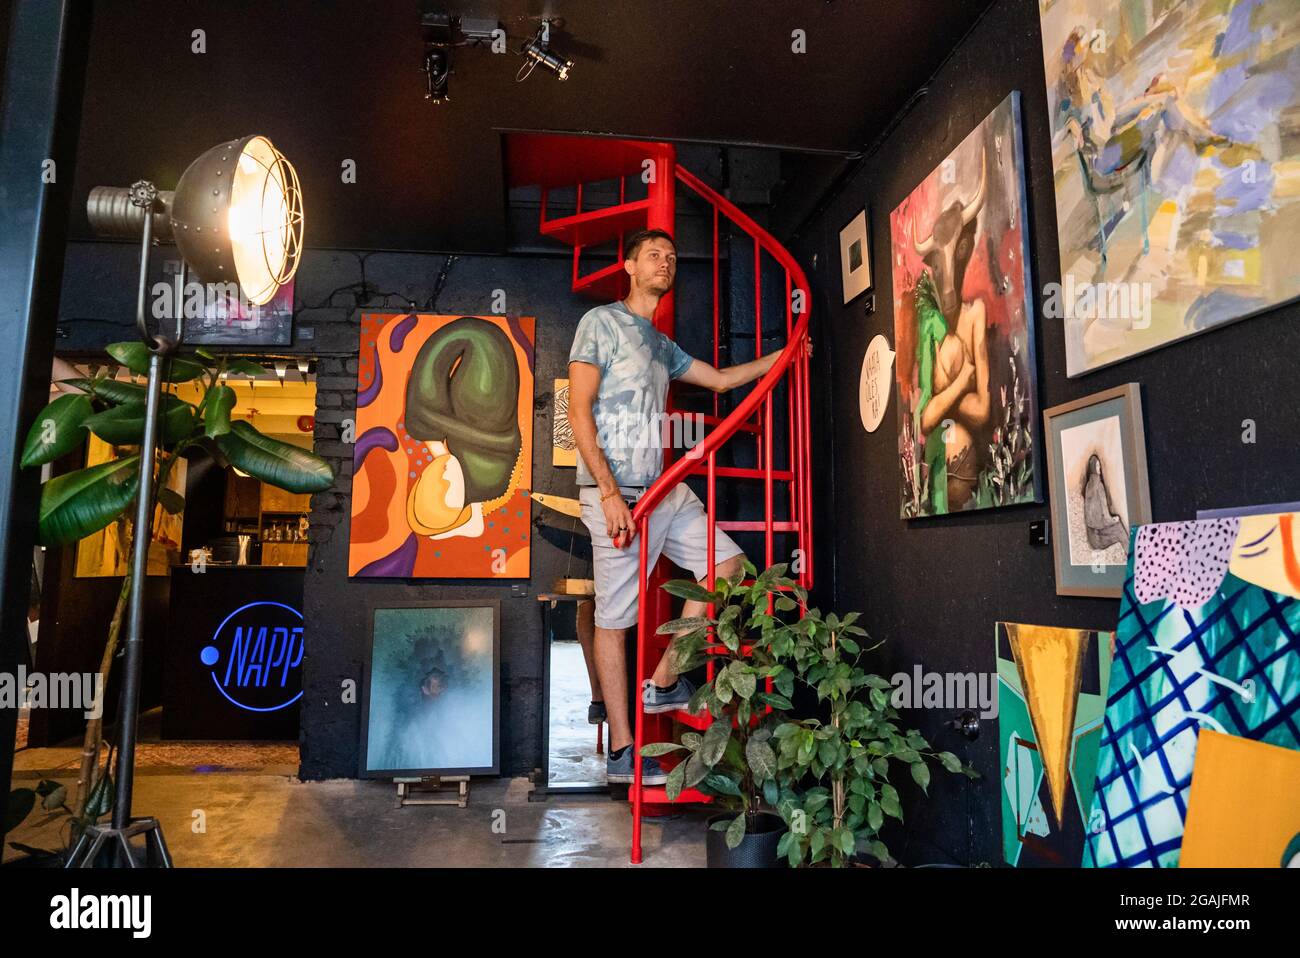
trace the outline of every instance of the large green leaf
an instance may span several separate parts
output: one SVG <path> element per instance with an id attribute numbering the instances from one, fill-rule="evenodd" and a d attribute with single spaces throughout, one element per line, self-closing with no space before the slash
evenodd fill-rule
<path id="1" fill-rule="evenodd" d="M 773 778 L 776 772 L 776 756 L 770 745 L 765 741 L 759 741 L 751 738 L 746 745 L 745 753 L 755 781 L 760 783 Z"/>
<path id="2" fill-rule="evenodd" d="M 670 580 L 662 586 L 663 590 L 672 595 L 686 599 L 707 602 L 717 602 L 718 596 L 714 593 L 710 592 L 695 582 L 688 580 Z"/>
<path id="3" fill-rule="evenodd" d="M 93 823 L 112 809 L 115 799 L 115 789 L 112 776 L 106 768 L 88 797 L 84 811 L 85 821 Z"/>
<path id="4" fill-rule="evenodd" d="M 86 434 L 85 422 L 92 416 L 93 410 L 88 396 L 68 394 L 55 399 L 38 415 L 27 436 L 20 464 L 25 467 L 38 466 L 61 457 L 76 448 L 84 441 Z"/>
<path id="5" fill-rule="evenodd" d="M 109 408 L 86 419 L 86 426 L 97 436 L 106 442 L 116 445 L 138 445 L 143 439 L 145 413 L 145 401 L 131 401 Z M 189 435 L 194 425 L 194 407 L 170 395 L 162 395 L 159 404 L 161 444 L 169 446 Z"/>
<path id="6" fill-rule="evenodd" d="M 736 781 L 728 775 L 716 772 L 712 772 L 704 777 L 704 784 L 712 791 L 719 794 L 740 798 L 742 794 Z"/>
<path id="7" fill-rule="evenodd" d="M 924 761 L 920 761 L 911 765 L 911 773 L 913 778 L 923 791 L 928 791 L 928 787 L 930 780 L 930 772 Z"/>
<path id="8" fill-rule="evenodd" d="M 746 813 L 742 812 L 727 828 L 724 836 L 726 845 L 730 849 L 734 849 L 739 846 L 746 832 Z"/>
<path id="9" fill-rule="evenodd" d="M 641 750 L 641 755 L 645 757 L 656 757 L 680 750 L 686 747 L 680 744 L 668 742 L 646 744 Z"/>
<path id="10" fill-rule="evenodd" d="M 319 492 L 329 488 L 333 483 L 334 476 L 331 467 L 317 455 L 300 448 L 265 436 L 243 420 L 232 423 L 231 431 L 216 438 L 216 442 L 230 463 L 253 477 L 293 493 Z"/>
<path id="11" fill-rule="evenodd" d="M 151 353 L 142 341 L 112 343 L 105 348 L 109 355 L 134 373 L 148 376 Z M 190 381 L 204 375 L 206 366 L 192 360 L 179 357 L 172 357 L 165 381 L 176 383 Z"/>
<path id="12" fill-rule="evenodd" d="M 77 541 L 103 528 L 116 519 L 135 497 L 139 478 L 139 455 L 133 455 L 69 473 L 47 481 L 42 488 L 39 512 L 39 542 L 48 546 Z"/>
<path id="13" fill-rule="evenodd" d="M 711 623 L 707 617 L 697 616 L 670 620 L 657 628 L 656 634 L 672 634 L 692 632 L 706 628 Z"/>
<path id="14" fill-rule="evenodd" d="M 693 788 L 700 784 L 710 774 L 711 768 L 701 760 L 701 753 L 697 751 L 691 755 L 685 762 L 686 768 L 684 775 L 683 786 L 687 788 Z"/>
<path id="15" fill-rule="evenodd" d="M 212 439 L 230 432 L 231 426 L 230 413 L 237 399 L 235 391 L 227 385 L 221 384 L 213 388 L 208 397 L 204 412 L 205 435 Z"/>
<path id="16" fill-rule="evenodd" d="M 158 502 L 167 513 L 174 515 L 182 513 L 184 509 L 185 502 L 185 498 L 174 490 L 166 487 L 159 488 L 157 494 Z"/>
<path id="17" fill-rule="evenodd" d="M 708 767 L 715 766 L 722 757 L 731 735 L 732 722 L 730 716 L 723 716 L 712 723 L 709 728 L 705 731 L 701 747 L 697 753 Z"/>
<path id="18" fill-rule="evenodd" d="M 146 394 L 145 386 L 134 383 L 105 378 L 99 379 L 75 378 L 61 381 L 92 394 L 99 398 L 118 404 L 134 401 L 144 401 Z"/>

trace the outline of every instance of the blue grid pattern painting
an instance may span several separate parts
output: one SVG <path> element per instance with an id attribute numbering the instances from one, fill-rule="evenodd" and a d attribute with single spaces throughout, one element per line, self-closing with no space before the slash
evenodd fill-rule
<path id="1" fill-rule="evenodd" d="M 1096 794 L 1088 829 L 1089 859 L 1099 867 L 1175 867 L 1178 863 L 1199 727 L 1291 748 L 1300 748 L 1300 601 L 1293 595 L 1297 564 L 1291 515 L 1245 520 L 1163 524 L 1136 529 L 1122 602 L 1097 771 Z M 1293 577 L 1283 593 L 1239 577 L 1239 573 L 1275 585 L 1278 569 Z M 1260 547 L 1262 540 L 1274 551 L 1270 559 Z"/>

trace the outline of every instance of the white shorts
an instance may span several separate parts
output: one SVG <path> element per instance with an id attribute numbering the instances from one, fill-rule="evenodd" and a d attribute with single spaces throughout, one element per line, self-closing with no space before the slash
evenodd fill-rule
<path id="1" fill-rule="evenodd" d="M 635 626 L 638 620 L 638 585 L 640 541 L 634 537 L 624 548 L 617 548 L 607 534 L 605 516 L 599 500 L 599 488 L 592 486 L 581 486 L 579 492 L 583 520 L 592 537 L 595 592 L 595 625 L 602 628 L 617 629 Z M 652 569 L 661 554 L 688 571 L 697 582 L 707 575 L 707 513 L 698 497 L 684 481 L 674 488 L 650 515 L 647 562 Z M 715 567 L 731 557 L 741 555 L 742 551 L 724 531 L 715 531 Z"/>

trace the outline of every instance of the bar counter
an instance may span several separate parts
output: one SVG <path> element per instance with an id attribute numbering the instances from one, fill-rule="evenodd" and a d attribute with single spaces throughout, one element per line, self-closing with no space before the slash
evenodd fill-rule
<path id="1" fill-rule="evenodd" d="M 171 568 L 169 615 L 165 654 L 162 732 L 163 739 L 297 740 L 305 630 L 301 611 L 304 569 L 296 566 L 227 565 L 208 562 L 201 572 L 186 564 Z"/>

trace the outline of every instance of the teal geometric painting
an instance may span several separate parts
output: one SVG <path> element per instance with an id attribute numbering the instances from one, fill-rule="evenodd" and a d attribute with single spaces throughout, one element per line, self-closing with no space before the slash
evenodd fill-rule
<path id="1" fill-rule="evenodd" d="M 1088 840 L 1091 864 L 1101 867 L 1177 867 L 1179 860 L 1200 728 L 1293 749 L 1300 748 L 1300 521 L 1300 513 L 1283 513 L 1141 526 L 1134 529 L 1102 736 Z"/>
<path id="2" fill-rule="evenodd" d="M 998 717 L 1001 769 L 1002 839 L 1004 860 L 1012 866 L 1078 867 L 1086 853 L 1085 829 L 1089 818 L 1109 673 L 1111 633 L 998 622 L 994 631 L 999 688 Z"/>

